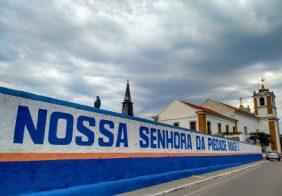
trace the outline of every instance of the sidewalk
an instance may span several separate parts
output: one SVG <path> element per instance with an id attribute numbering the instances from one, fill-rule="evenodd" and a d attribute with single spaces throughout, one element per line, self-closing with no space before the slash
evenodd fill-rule
<path id="1" fill-rule="evenodd" d="M 171 193 L 178 190 L 189 187 L 193 185 L 197 185 L 208 182 L 209 181 L 229 176 L 238 172 L 252 168 L 263 164 L 267 162 L 263 160 L 256 162 L 242 165 L 226 169 L 220 170 L 214 172 L 197 175 L 165 183 L 160 184 L 155 186 L 153 186 L 122 194 L 123 196 L 144 195 L 161 195 Z"/>

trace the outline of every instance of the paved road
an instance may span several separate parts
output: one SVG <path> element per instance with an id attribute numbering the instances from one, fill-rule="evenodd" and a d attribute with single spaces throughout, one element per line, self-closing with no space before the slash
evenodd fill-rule
<path id="1" fill-rule="evenodd" d="M 273 161 L 273 162 L 270 161 L 257 167 L 242 171 L 230 176 L 216 180 L 205 183 L 198 186 L 190 187 L 185 188 L 169 194 L 167 195 L 174 196 L 178 195 L 195 196 L 282 196 L 282 162 Z"/>

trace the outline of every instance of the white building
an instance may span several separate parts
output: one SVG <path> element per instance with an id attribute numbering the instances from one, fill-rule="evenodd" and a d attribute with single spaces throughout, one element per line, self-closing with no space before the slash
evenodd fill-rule
<path id="1" fill-rule="evenodd" d="M 234 107 L 224 103 L 210 99 L 205 100 L 201 106 L 193 104 L 180 100 L 175 100 L 160 114 L 153 118 L 157 121 L 179 126 L 209 134 L 228 137 L 240 141 L 245 141 L 249 137 L 248 134 L 255 132 L 265 132 L 271 135 L 273 143 L 270 148 L 273 150 L 281 151 L 279 132 L 279 127 L 275 103 L 275 95 L 262 85 L 258 92 L 254 92 L 253 97 L 254 109 L 254 113 L 251 112 L 250 108 L 246 108 L 241 104 L 239 108 Z"/>
<path id="2" fill-rule="evenodd" d="M 239 108 L 236 108 L 226 104 L 210 99 L 208 99 L 201 105 L 207 108 L 211 109 L 222 114 L 223 115 L 237 120 L 236 127 L 236 132 L 239 134 L 234 134 L 227 137 L 235 138 L 240 141 L 246 141 L 247 138 L 249 133 L 254 132 L 258 132 L 259 130 L 259 118 L 252 113 L 249 108 L 245 108 L 241 104 Z"/>
<path id="3" fill-rule="evenodd" d="M 237 120 L 223 115 L 217 112 L 207 108 L 189 103 L 181 100 L 175 100 L 157 117 L 159 122 L 163 122 L 177 126 L 185 127 L 194 130 L 198 130 L 201 132 L 215 135 L 220 134 L 226 132 L 230 132 L 235 130 Z"/>

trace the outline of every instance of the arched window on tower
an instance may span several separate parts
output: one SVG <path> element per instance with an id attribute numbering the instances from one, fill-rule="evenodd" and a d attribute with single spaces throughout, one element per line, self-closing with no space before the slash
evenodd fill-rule
<path id="1" fill-rule="evenodd" d="M 259 100 L 260 101 L 260 105 L 263 106 L 265 105 L 265 100 L 262 96 Z"/>

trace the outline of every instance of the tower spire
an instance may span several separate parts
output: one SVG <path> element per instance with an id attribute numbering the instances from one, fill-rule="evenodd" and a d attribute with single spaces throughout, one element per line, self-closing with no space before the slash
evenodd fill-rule
<path id="1" fill-rule="evenodd" d="M 240 106 L 242 106 L 242 102 L 243 98 L 241 97 L 239 98 L 240 104 Z"/>
<path id="2" fill-rule="evenodd" d="M 130 115 L 133 116 L 133 104 L 131 100 L 130 88 L 129 81 L 128 79 L 127 81 L 126 90 L 124 100 L 122 103 L 122 114 Z"/>
<path id="3" fill-rule="evenodd" d="M 129 80 L 127 80 L 126 90 L 125 94 L 124 101 L 131 101 L 131 97 L 129 84 Z"/>

